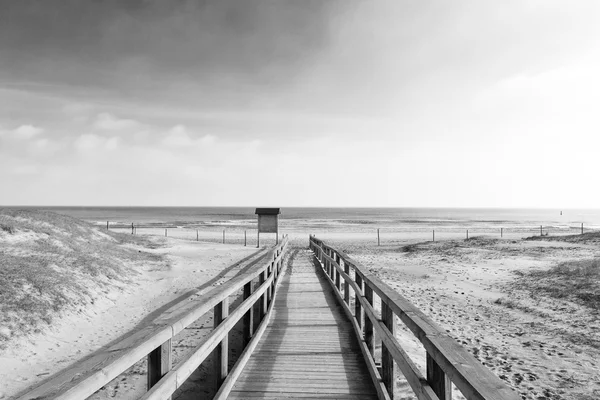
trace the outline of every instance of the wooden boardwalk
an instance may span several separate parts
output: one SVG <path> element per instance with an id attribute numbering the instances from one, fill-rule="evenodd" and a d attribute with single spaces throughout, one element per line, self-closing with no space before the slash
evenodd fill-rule
<path id="1" fill-rule="evenodd" d="M 303 249 L 294 254 L 294 258 L 279 286 L 270 323 L 230 394 L 229 399 L 280 398 L 330 399 L 377 399 L 376 392 L 360 350 L 352 326 L 337 303 L 326 277 L 314 265 L 312 252 Z"/>

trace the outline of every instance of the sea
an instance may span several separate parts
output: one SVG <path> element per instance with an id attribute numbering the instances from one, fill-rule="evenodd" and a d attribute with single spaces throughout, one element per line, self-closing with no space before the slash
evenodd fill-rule
<path id="1" fill-rule="evenodd" d="M 355 232 L 398 232 L 409 233 L 437 232 L 438 236 L 452 232 L 470 234 L 501 233 L 536 234 L 571 234 L 580 233 L 582 228 L 587 231 L 600 229 L 600 209 L 574 209 L 468 208 L 339 208 L 309 207 L 282 207 L 279 219 L 280 232 L 291 231 L 300 233 Z M 9 207 L 17 208 L 45 210 L 68 215 L 101 226 L 109 225 L 113 229 L 130 229 L 132 225 L 141 232 L 153 229 L 160 233 L 167 229 L 220 232 L 225 229 L 230 232 L 256 230 L 257 220 L 254 207 L 139 207 L 39 206 L 35 207 Z"/>

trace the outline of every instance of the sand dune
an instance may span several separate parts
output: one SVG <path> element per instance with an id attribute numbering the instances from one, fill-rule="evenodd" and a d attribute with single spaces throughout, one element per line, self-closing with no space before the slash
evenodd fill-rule
<path id="1" fill-rule="evenodd" d="M 92 288 L 89 304 L 76 310 L 66 310 L 55 317 L 50 325 L 24 337 L 15 337 L 7 341 L 4 349 L 0 351 L 0 399 L 9 397 L 47 378 L 59 370 L 112 342 L 133 329 L 143 324 L 171 303 L 202 290 L 207 290 L 228 280 L 227 273 L 235 273 L 237 262 L 256 252 L 257 248 L 208 243 L 180 241 L 176 239 L 157 238 L 161 245 L 153 249 L 132 243 L 124 245 L 132 250 L 148 252 L 162 257 L 159 262 L 131 266 L 135 271 L 134 279 L 111 286 L 100 286 Z M 4 243 L 10 240 L 25 243 L 33 237 L 32 232 L 21 235 L 17 232 L 13 235 L 3 235 Z"/>
<path id="2" fill-rule="evenodd" d="M 568 299 L 557 299 L 541 293 L 533 293 L 514 283 L 527 271 L 546 269 L 560 261 L 589 258 L 600 255 L 600 249 L 593 245 L 558 242 L 535 242 L 516 240 L 473 240 L 469 241 L 430 242 L 408 247 L 396 245 L 377 247 L 370 244 L 344 242 L 342 247 L 354 258 L 361 262 L 427 314 L 485 365 L 521 394 L 523 399 L 595 399 L 600 397 L 600 323 L 597 310 L 590 309 Z M 418 340 L 406 329 L 400 329 L 397 336 L 424 373 L 425 369 L 425 354 Z M 399 376 L 397 384 L 400 399 L 415 398 L 406 381 Z M 399 320 L 398 328 L 404 327 Z"/>

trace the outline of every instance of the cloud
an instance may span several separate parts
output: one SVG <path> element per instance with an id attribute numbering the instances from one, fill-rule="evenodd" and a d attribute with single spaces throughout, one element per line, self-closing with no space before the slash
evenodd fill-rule
<path id="1" fill-rule="evenodd" d="M 216 142 L 216 137 L 212 135 L 208 134 L 198 138 L 193 138 L 186 127 L 182 125 L 176 125 L 170 129 L 167 133 L 167 135 L 163 138 L 162 143 L 168 146 L 175 147 L 203 147 L 211 145 Z"/>
<path id="2" fill-rule="evenodd" d="M 22 125 L 12 130 L 4 130 L 0 129 L 0 138 L 3 137 L 20 140 L 26 140 L 31 139 L 39 135 L 45 131 L 41 128 L 30 125 Z"/>
<path id="3" fill-rule="evenodd" d="M 81 135 L 74 140 L 73 145 L 76 150 L 83 152 L 98 150 L 113 150 L 120 146 L 119 145 L 122 140 L 118 137 L 106 137 L 91 133 L 87 133 Z"/>
<path id="4" fill-rule="evenodd" d="M 111 131 L 119 131 L 138 128 L 142 126 L 138 121 L 130 119 L 125 119 L 119 118 L 109 113 L 99 113 L 92 125 L 95 129 Z"/>

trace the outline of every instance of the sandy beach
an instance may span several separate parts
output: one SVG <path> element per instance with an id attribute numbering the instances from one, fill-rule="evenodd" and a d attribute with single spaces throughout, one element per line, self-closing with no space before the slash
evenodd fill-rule
<path id="1" fill-rule="evenodd" d="M 451 335 L 480 361 L 520 394 L 523 399 L 571 399 L 590 400 L 600 397 L 600 325 L 597 309 L 590 309 L 568 298 L 561 299 L 528 290 L 526 274 L 535 270 L 546 270 L 560 262 L 598 257 L 600 253 L 597 244 L 538 241 L 483 239 L 423 243 L 411 246 L 391 245 L 379 246 L 364 242 L 339 240 L 339 248 L 357 260 L 417 306 Z M 397 319 L 398 340 L 424 373 L 425 369 L 425 352 L 419 341 Z M 398 398 L 405 399 L 416 398 L 405 380 L 399 376 L 396 381 Z M 462 398 L 458 391 L 453 398 Z"/>
<path id="2" fill-rule="evenodd" d="M 597 236 L 582 236 L 580 240 L 545 237 L 541 240 L 524 240 L 515 232 L 503 238 L 490 235 L 460 239 L 461 231 L 456 230 L 449 239 L 434 242 L 425 238 L 423 233 L 385 231 L 379 247 L 373 230 L 345 232 L 340 226 L 322 224 L 318 236 L 351 256 L 418 307 L 444 329 L 488 368 L 526 399 L 569 399 L 588 400 L 600 397 L 600 325 L 597 309 L 569 297 L 560 298 L 536 289 L 535 271 L 547 271 L 561 263 L 596 259 L 600 254 Z M 228 280 L 257 255 L 256 246 L 244 247 L 240 234 L 232 243 L 222 244 L 206 230 L 198 236 L 213 242 L 196 241 L 179 231 L 172 237 L 163 237 L 158 230 L 142 236 L 144 247 L 134 242 L 123 245 L 129 249 L 161 256 L 155 263 L 136 264 L 135 279 L 97 293 L 97 299 L 78 312 L 67 313 L 42 332 L 11 341 L 9 346 L 0 353 L 0 398 L 8 398 L 46 379 L 55 372 L 91 354 L 151 320 L 173 304 L 193 294 L 204 293 Z M 145 360 L 141 360 L 95 394 L 92 399 L 136 399 L 146 390 Z M 199 342 L 212 330 L 212 317 L 209 313 L 176 337 L 173 346 L 174 363 Z M 201 367 L 173 397 L 183 400 L 212 394 L 210 368 Z M 419 341 L 397 320 L 397 339 L 425 374 L 425 352 Z M 302 225 L 286 231 L 293 246 L 306 247 L 308 234 Z M 402 376 L 396 376 L 396 398 L 412 399 L 416 398 Z M 268 246 L 275 242 L 271 234 L 260 241 Z M 19 239 L 13 235 L 10 241 L 31 240 L 28 233 Z M 240 351 L 235 346 L 232 340 L 233 353 Z M 457 390 L 454 398 L 462 399 Z M 5 242 L 10 237 L 3 232 Z M 234 339 L 240 333 L 233 330 Z"/>
<path id="3" fill-rule="evenodd" d="M 115 341 L 128 332 L 141 326 L 170 305 L 191 295 L 209 290 L 227 280 L 230 275 L 237 272 L 238 262 L 256 253 L 258 249 L 234 245 L 182 241 L 175 239 L 155 238 L 160 244 L 159 248 L 143 250 L 166 255 L 167 263 L 152 265 L 140 268 L 133 284 L 98 294 L 98 298 L 81 312 L 65 314 L 44 332 L 9 342 L 10 346 L 0 353 L 0 398 L 9 398 L 21 391 L 44 380 L 57 371 Z"/>

